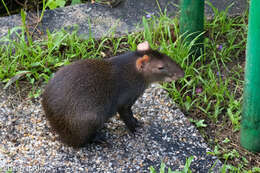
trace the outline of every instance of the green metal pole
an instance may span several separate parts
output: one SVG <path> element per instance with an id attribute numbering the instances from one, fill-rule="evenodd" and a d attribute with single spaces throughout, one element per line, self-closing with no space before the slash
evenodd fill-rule
<path id="1" fill-rule="evenodd" d="M 186 41 L 190 42 L 204 31 L 204 7 L 205 3 L 204 0 L 181 0 L 180 9 L 181 9 L 180 18 L 180 32 L 183 36 L 183 37 Z M 202 54 L 203 52 L 203 40 L 204 38 L 202 34 L 196 41 L 194 47 L 193 45 L 192 51 L 196 51 L 196 55 L 198 56 Z"/>
<path id="2" fill-rule="evenodd" d="M 248 29 L 247 46 L 246 57 L 245 80 L 244 93 L 243 102 L 244 100 L 243 107 L 242 120 L 241 124 L 240 141 L 242 146 L 247 149 L 254 152 L 260 152 L 260 19 L 259 21 L 260 11 L 259 9 L 260 5 L 260 0 L 250 0 L 249 19 Z"/>

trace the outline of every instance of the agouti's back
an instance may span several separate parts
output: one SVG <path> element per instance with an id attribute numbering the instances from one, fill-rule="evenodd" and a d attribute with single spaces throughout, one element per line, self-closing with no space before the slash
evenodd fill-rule
<path id="1" fill-rule="evenodd" d="M 165 55 L 150 49 L 148 43 L 145 42 L 138 45 L 140 50 L 104 60 L 98 59 L 93 59 L 81 60 L 64 67 L 59 70 L 49 82 L 42 96 L 42 103 L 45 114 L 52 128 L 59 134 L 61 141 L 74 147 L 80 147 L 94 139 L 97 132 L 104 124 L 107 120 L 118 112 L 121 118 L 126 124 L 130 131 L 134 132 L 138 122 L 132 115 L 131 107 L 139 96 L 140 96 L 148 85 L 153 82 L 159 81 L 176 79 L 183 76 L 183 71 L 175 62 Z"/>

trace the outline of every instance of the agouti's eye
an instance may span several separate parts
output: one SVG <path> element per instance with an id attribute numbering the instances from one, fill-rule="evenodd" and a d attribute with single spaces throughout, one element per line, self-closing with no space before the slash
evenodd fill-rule
<path id="1" fill-rule="evenodd" d="M 158 67 L 159 70 L 163 70 L 164 69 L 163 65 L 162 67 Z"/>

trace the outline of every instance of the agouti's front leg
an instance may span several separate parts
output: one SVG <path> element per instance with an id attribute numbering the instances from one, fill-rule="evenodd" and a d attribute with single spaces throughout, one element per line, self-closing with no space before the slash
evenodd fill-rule
<path id="1" fill-rule="evenodd" d="M 125 106 L 119 109 L 118 112 L 120 116 L 120 117 L 124 122 L 128 128 L 131 132 L 135 132 L 136 130 L 136 128 L 141 126 L 141 125 L 140 121 L 139 123 L 137 119 L 133 117 L 133 113 L 131 109 L 131 105 L 129 106 Z"/>

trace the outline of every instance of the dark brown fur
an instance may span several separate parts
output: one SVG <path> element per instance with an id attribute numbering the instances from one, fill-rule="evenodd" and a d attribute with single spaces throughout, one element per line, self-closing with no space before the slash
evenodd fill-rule
<path id="1" fill-rule="evenodd" d="M 62 142 L 74 147 L 80 147 L 89 142 L 95 137 L 97 130 L 103 127 L 104 123 L 118 112 L 121 118 L 126 124 L 130 131 L 134 132 L 138 122 L 132 115 L 131 107 L 139 96 L 140 96 L 150 83 L 159 81 L 170 80 L 174 80 L 184 75 L 183 71 L 178 65 L 165 55 L 153 50 L 146 51 L 137 51 L 124 54 L 119 56 L 104 60 L 94 59 L 81 60 L 64 67 L 60 69 L 50 81 L 47 86 L 43 94 L 42 105 L 46 116 L 51 126 L 59 135 Z"/>

